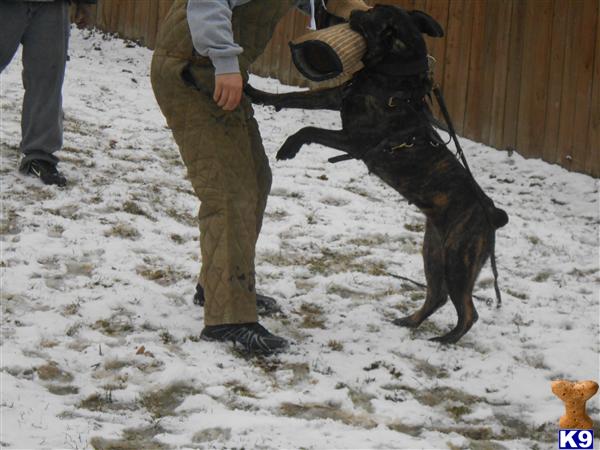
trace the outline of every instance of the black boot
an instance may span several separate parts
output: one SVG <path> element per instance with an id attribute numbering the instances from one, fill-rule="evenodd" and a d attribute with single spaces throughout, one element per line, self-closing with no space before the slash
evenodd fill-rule
<path id="1" fill-rule="evenodd" d="M 21 172 L 39 178 L 45 185 L 56 185 L 60 187 L 66 187 L 67 181 L 63 174 L 57 170 L 57 164 L 46 160 L 38 159 L 34 159 L 29 161 L 20 168 Z"/>
<path id="2" fill-rule="evenodd" d="M 263 295 L 257 293 L 256 296 L 257 310 L 258 314 L 268 316 L 281 311 L 279 306 L 274 298 Z M 196 292 L 193 298 L 193 303 L 200 306 L 204 306 L 205 300 L 204 291 L 201 285 L 197 284 L 196 288 Z"/>
<path id="3" fill-rule="evenodd" d="M 241 344 L 246 352 L 252 354 L 269 355 L 286 349 L 289 345 L 286 339 L 272 334 L 258 323 L 252 323 L 215 325 L 213 326 L 206 326 L 201 333 L 201 339 L 209 341 L 230 342 Z"/>

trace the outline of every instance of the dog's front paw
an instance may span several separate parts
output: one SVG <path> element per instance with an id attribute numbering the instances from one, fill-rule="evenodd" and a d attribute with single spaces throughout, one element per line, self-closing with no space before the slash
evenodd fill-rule
<path id="1" fill-rule="evenodd" d="M 393 324 L 401 327 L 412 328 L 416 328 L 421 324 L 422 320 L 418 320 L 415 316 L 414 314 L 412 315 L 396 319 L 392 321 Z"/>
<path id="2" fill-rule="evenodd" d="M 293 159 L 297 154 L 300 150 L 302 143 L 298 143 L 294 138 L 294 136 L 290 136 L 285 142 L 282 146 L 277 153 L 276 158 L 279 160 Z"/>

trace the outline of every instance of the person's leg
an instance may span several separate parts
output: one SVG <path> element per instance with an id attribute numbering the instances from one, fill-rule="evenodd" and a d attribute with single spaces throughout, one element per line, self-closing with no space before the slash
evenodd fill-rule
<path id="1" fill-rule="evenodd" d="M 255 210 L 257 230 L 257 238 L 262 226 L 264 212 L 266 207 L 268 196 L 270 192 L 272 181 L 272 174 L 269 163 L 263 144 L 258 125 L 254 117 L 254 111 L 249 101 L 245 97 L 241 106 L 246 110 L 247 120 L 247 127 L 250 139 L 252 156 L 254 163 L 258 189 L 258 199 Z"/>
<path id="2" fill-rule="evenodd" d="M 26 170 L 28 162 L 34 159 L 47 161 L 56 164 L 59 160 L 52 154 L 61 148 L 63 135 L 62 114 L 62 87 L 66 65 L 69 28 L 68 2 L 61 0 L 52 2 L 28 3 L 30 18 L 28 26 L 23 36 L 23 83 L 25 90 L 22 115 L 22 134 L 21 149 L 25 156 L 23 160 L 21 169 Z"/>
<path id="3" fill-rule="evenodd" d="M 8 2 L 0 1 L 0 73 L 6 68 L 12 59 L 18 48 L 27 25 L 27 6 L 21 2 Z"/>
<path id="4" fill-rule="evenodd" d="M 268 332 L 257 321 L 254 265 L 255 247 L 258 231 L 256 208 L 259 199 L 257 177 L 248 130 L 247 117 L 241 107 L 232 112 L 223 112 L 212 99 L 214 74 L 211 68 L 195 66 L 186 72 L 187 64 L 183 61 L 154 54 L 152 64 L 151 77 L 154 93 L 178 145 L 192 185 L 201 203 L 199 214 L 202 263 L 200 279 L 205 295 L 204 316 L 205 326 L 201 334 L 203 340 L 232 341 L 242 344 L 247 351 L 266 354 L 285 349 L 287 341 Z M 195 80 L 196 89 L 182 80 L 184 71 Z"/>
<path id="5" fill-rule="evenodd" d="M 258 198 L 258 189 L 245 116 L 241 109 L 231 112 L 222 111 L 212 99 L 211 91 L 214 75 L 210 67 L 192 67 L 192 73 L 199 86 L 206 86 L 206 93 L 185 85 L 179 74 L 185 65 L 177 66 L 178 62 L 168 59 L 159 63 L 156 57 L 152 66 L 152 82 L 157 99 L 173 133 L 188 171 L 188 176 L 201 203 L 199 214 L 202 265 L 200 280 L 205 296 L 205 325 L 245 323 L 257 321 L 254 285 L 254 251 L 257 235 L 256 215 L 255 211 Z"/>

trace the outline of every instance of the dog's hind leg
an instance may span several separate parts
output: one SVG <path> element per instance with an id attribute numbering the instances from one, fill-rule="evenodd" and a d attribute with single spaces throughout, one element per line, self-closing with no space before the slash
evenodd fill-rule
<path id="1" fill-rule="evenodd" d="M 276 156 L 278 160 L 285 159 L 290 159 L 294 158 L 304 144 L 316 143 L 352 154 L 354 143 L 349 139 L 347 133 L 343 130 L 330 130 L 314 127 L 306 127 L 301 129 L 294 134 L 289 136 L 278 152 Z"/>
<path id="2" fill-rule="evenodd" d="M 457 240 L 450 238 L 445 243 L 445 275 L 448 292 L 457 312 L 458 318 L 457 325 L 447 334 L 431 340 L 443 343 L 455 343 L 471 328 L 478 318 L 477 312 L 473 303 L 472 294 L 475 282 L 480 271 L 488 256 L 490 242 L 489 237 L 484 233 L 465 233 Z"/>
<path id="3" fill-rule="evenodd" d="M 428 218 L 426 225 L 423 247 L 423 257 L 425 274 L 427 282 L 427 289 L 426 300 L 420 309 L 416 312 L 408 316 L 394 320 L 393 323 L 399 326 L 414 328 L 418 327 L 421 323 L 438 309 L 446 303 L 447 299 L 447 289 L 445 283 L 444 252 L 441 239 L 438 232 Z"/>

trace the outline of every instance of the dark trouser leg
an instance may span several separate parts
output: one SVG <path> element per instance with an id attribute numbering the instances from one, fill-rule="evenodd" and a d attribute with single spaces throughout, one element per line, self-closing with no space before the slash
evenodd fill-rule
<path id="1" fill-rule="evenodd" d="M 28 23 L 28 17 L 27 12 L 28 8 L 26 4 L 19 2 L 10 2 L 0 1 L 0 74 L 10 62 L 17 50 Z"/>
<path id="2" fill-rule="evenodd" d="M 22 39 L 23 47 L 23 83 L 25 90 L 22 115 L 22 134 L 21 149 L 25 155 L 24 164 L 29 159 L 44 159 L 54 162 L 58 160 L 51 154 L 61 148 L 63 136 L 62 113 L 62 87 L 66 63 L 69 29 L 68 2 L 61 0 L 48 3 L 29 4 L 31 18 Z"/>

